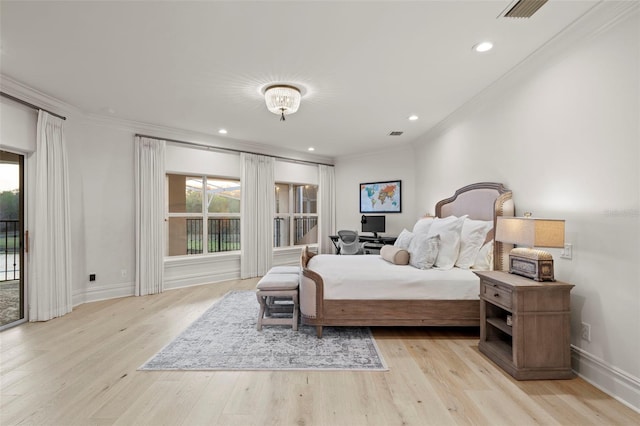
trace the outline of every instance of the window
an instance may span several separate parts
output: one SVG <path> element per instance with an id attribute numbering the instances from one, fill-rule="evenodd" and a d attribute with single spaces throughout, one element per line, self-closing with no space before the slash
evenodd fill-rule
<path id="1" fill-rule="evenodd" d="M 168 256 L 174 256 L 213 253 L 240 250 L 240 195 L 241 187 L 239 181 L 207 176 L 189 176 L 173 174 L 167 174 L 168 198 Z"/>
<path id="2" fill-rule="evenodd" d="M 317 243 L 317 226 L 318 222 L 317 207 L 317 185 L 276 183 L 275 188 L 276 212 L 274 220 L 274 247 L 282 247 L 298 245 L 313 244 Z"/>

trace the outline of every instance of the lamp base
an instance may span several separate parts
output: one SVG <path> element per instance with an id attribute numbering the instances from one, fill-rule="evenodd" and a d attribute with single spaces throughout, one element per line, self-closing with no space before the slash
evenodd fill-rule
<path id="1" fill-rule="evenodd" d="M 509 255 L 509 273 L 515 274 L 530 278 L 536 281 L 555 281 L 554 274 L 553 258 L 551 254 L 545 251 L 526 248 L 513 248 Z"/>

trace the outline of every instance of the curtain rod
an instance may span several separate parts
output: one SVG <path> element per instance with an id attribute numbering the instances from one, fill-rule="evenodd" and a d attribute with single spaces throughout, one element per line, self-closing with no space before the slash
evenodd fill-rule
<path id="1" fill-rule="evenodd" d="M 8 94 L 4 92 L 0 91 L 1 96 L 9 99 L 26 106 L 37 110 L 42 110 L 50 114 L 63 120 L 66 120 L 66 117 L 60 115 L 53 112 L 37 106 L 28 102 Z"/>
<path id="2" fill-rule="evenodd" d="M 250 154 L 261 155 L 291 162 L 314 164 L 315 165 L 322 165 L 334 167 L 336 166 L 332 164 L 311 161 L 307 160 L 303 160 L 280 156 L 235 149 L 231 148 L 221 147 L 204 144 L 193 142 L 178 140 L 147 135 L 141 134 L 135 134 L 135 136 L 142 137 L 176 143 L 193 146 L 200 148 L 210 149 L 214 150 L 227 151 L 238 153 L 245 153 Z"/>

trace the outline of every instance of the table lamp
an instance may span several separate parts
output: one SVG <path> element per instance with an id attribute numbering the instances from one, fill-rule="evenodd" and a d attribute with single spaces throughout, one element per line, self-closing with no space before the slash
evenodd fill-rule
<path id="1" fill-rule="evenodd" d="M 554 274 L 553 258 L 551 253 L 533 248 L 535 247 L 564 248 L 564 220 L 558 220 L 534 218 L 525 213 L 525 217 L 497 217 L 495 241 L 523 246 L 512 249 L 509 255 L 509 273 L 521 275 L 539 281 L 555 281 Z"/>

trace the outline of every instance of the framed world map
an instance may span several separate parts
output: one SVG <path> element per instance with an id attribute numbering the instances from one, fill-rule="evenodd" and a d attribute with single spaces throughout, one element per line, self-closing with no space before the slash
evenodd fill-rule
<path id="1" fill-rule="evenodd" d="M 387 181 L 367 183 L 361 183 L 359 192 L 360 196 L 360 213 L 401 213 L 401 180 Z"/>

